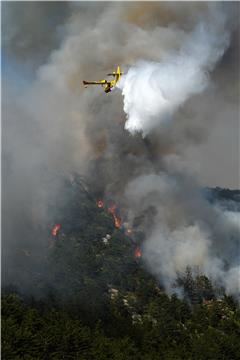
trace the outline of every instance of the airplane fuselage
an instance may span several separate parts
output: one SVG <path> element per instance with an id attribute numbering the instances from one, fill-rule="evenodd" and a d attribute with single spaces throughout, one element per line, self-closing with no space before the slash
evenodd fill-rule
<path id="1" fill-rule="evenodd" d="M 114 88 L 120 79 L 122 73 L 119 66 L 118 65 L 117 71 L 106 75 L 110 76 L 114 76 L 114 80 L 105 80 L 107 79 L 96 81 L 83 81 L 84 86 L 86 87 L 89 85 L 99 85 L 103 87 L 104 87 L 105 94 L 111 92 L 112 88 Z"/>

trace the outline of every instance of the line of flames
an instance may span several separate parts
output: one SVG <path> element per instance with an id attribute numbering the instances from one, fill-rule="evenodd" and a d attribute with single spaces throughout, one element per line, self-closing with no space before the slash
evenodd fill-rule
<path id="1" fill-rule="evenodd" d="M 117 207 L 115 203 L 107 208 L 107 211 L 113 216 L 115 227 L 119 229 L 122 227 L 122 221 L 120 217 L 116 214 Z M 142 252 L 140 248 L 138 247 L 137 247 L 134 252 L 134 256 L 137 260 L 138 259 L 142 257 Z M 98 199 L 100 200 L 97 200 L 97 204 L 98 208 L 100 208 L 104 209 L 105 207 L 104 201 L 102 199 Z M 133 233 L 133 231 L 130 227 L 125 230 L 125 234 L 129 236 Z"/>

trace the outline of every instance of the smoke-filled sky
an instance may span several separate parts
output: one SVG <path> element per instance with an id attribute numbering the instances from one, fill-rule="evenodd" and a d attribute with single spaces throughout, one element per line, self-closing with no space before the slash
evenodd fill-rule
<path id="1" fill-rule="evenodd" d="M 164 276 L 166 282 L 191 259 L 191 265 L 202 265 L 204 270 L 215 278 L 224 278 L 223 259 L 218 258 L 219 251 L 225 251 L 221 237 L 226 236 L 232 231 L 227 224 L 224 229 L 219 226 L 223 218 L 218 209 L 212 210 L 196 196 L 196 189 L 200 186 L 218 186 L 228 188 L 239 188 L 239 4 L 235 2 L 218 3 L 196 2 L 27 2 L 2 2 L 2 120 L 3 142 L 3 205 L 4 233 L 8 243 L 8 254 L 21 238 L 31 243 L 30 228 L 41 226 L 46 220 L 46 208 L 62 188 L 58 175 L 79 172 L 92 182 L 96 192 L 108 194 L 122 201 L 130 220 L 141 211 L 146 212 L 148 208 L 153 206 L 157 209 L 154 224 L 146 242 L 146 263 L 154 264 L 153 274 Z M 106 95 L 99 87 L 82 87 L 82 80 L 99 80 L 115 69 L 117 65 L 121 66 L 125 74 L 118 88 Z M 165 252 L 165 263 L 152 258 L 153 247 Z M 234 259 L 227 276 L 235 279 L 236 259 Z M 233 249 L 226 256 L 230 262 Z M 196 237 L 196 248 L 190 241 Z M 216 246 L 217 237 L 221 244 Z"/>
<path id="2" fill-rule="evenodd" d="M 38 141 L 45 143 L 49 146 L 58 138 L 58 155 L 75 164 L 79 144 L 78 137 L 82 124 L 78 117 L 84 117 L 84 123 L 89 123 L 93 112 L 89 108 L 97 108 L 97 103 L 101 102 L 100 108 L 110 106 L 107 116 L 112 119 L 113 112 L 122 117 L 121 110 L 122 96 L 115 93 L 105 98 L 100 89 L 89 89 L 83 93 L 81 80 L 102 78 L 119 63 L 125 69 L 132 67 L 128 74 L 128 78 L 135 72 L 144 84 L 141 94 L 136 94 L 127 81 L 131 97 L 138 97 L 141 104 L 142 97 L 150 96 L 151 112 L 158 112 L 157 108 L 165 98 L 171 97 L 173 104 L 166 104 L 166 110 L 160 110 L 160 122 L 176 108 L 175 118 L 165 131 L 170 132 L 171 140 L 191 168 L 198 173 L 198 179 L 204 185 L 238 188 L 239 184 L 239 53 L 239 7 L 236 3 L 221 4 L 225 8 L 219 17 L 219 11 L 214 8 L 216 4 L 180 2 L 152 3 L 113 3 L 22 2 L 18 3 L 2 3 L 3 100 L 7 95 L 9 103 L 14 98 L 29 105 L 33 101 L 32 109 L 28 109 L 28 113 L 33 110 L 34 116 L 42 119 L 36 122 L 36 126 L 42 127 L 44 141 L 38 133 Z M 150 77 L 155 78 L 153 87 L 159 86 L 159 90 L 163 95 L 163 100 L 155 99 L 144 78 L 150 70 Z M 149 61 L 147 68 L 141 68 L 140 61 Z M 7 136 L 10 126 L 5 128 L 3 123 L 3 130 Z M 48 111 L 48 106 L 52 106 L 53 116 Z M 195 74 L 190 72 L 197 62 Z M 135 89 L 141 86 L 136 78 Z M 49 98 L 49 94 L 53 100 L 46 103 L 45 98 Z M 33 137 L 31 128 L 26 136 Z M 19 134 L 16 143 L 21 137 L 25 145 L 25 139 Z M 101 132 L 106 124 L 100 124 Z M 65 97 L 66 104 L 59 100 Z M 26 127 L 21 121 L 18 126 Z M 141 117 L 145 112 L 140 108 Z M 158 121 L 152 114 L 153 122 Z M 189 75 L 189 85 L 185 80 Z M 32 140 L 36 151 L 36 141 Z M 20 104 L 13 103 L 18 109 Z M 208 4 L 213 9 L 207 10 Z M 61 113 L 61 120 L 57 113 Z"/>

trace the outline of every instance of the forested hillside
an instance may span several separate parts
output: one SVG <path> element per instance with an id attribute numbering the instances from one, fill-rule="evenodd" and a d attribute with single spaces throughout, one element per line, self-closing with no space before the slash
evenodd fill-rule
<path id="1" fill-rule="evenodd" d="M 224 293 L 224 289 L 215 287 L 207 277 L 199 272 L 197 276 L 193 276 L 191 269 L 186 266 L 186 272 L 180 275 L 176 281 L 176 294 L 167 295 L 159 282 L 146 270 L 141 249 L 143 234 L 124 227 L 116 205 L 109 199 L 108 203 L 102 201 L 100 195 L 96 194 L 86 187 L 79 177 L 65 181 L 65 189 L 53 205 L 49 207 L 49 223 L 43 233 L 47 238 L 45 251 L 39 255 L 28 249 L 19 249 L 24 260 L 22 275 L 26 284 L 31 283 L 29 290 L 17 282 L 3 288 L 2 293 L 2 358 L 7 360 L 20 359 L 76 359 L 97 360 L 114 359 L 118 360 L 133 359 L 151 360 L 160 359 L 240 359 L 240 313 L 236 300 Z M 31 266 L 35 262 L 42 265 L 38 267 Z"/>

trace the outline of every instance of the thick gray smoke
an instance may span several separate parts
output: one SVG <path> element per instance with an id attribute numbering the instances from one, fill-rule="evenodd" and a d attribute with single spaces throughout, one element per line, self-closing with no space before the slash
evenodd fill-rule
<path id="1" fill-rule="evenodd" d="M 204 272 L 216 284 L 223 286 L 231 293 L 239 296 L 239 275 L 240 217 L 240 213 L 224 212 L 218 207 L 214 207 L 203 199 L 193 179 L 189 179 L 188 175 L 163 173 L 143 175 L 129 183 L 125 194 L 131 205 L 131 211 L 136 217 L 148 212 L 151 207 L 155 209 L 152 221 L 147 230 L 147 236 L 144 246 L 144 257 L 148 266 L 154 274 L 158 276 L 160 280 L 169 292 L 173 291 L 173 287 L 176 274 L 185 272 L 186 264 L 192 267 L 194 272 Z"/>
<path id="2" fill-rule="evenodd" d="M 170 291 L 177 273 L 188 264 L 199 268 L 232 293 L 237 293 L 238 240 L 239 235 L 236 223 L 237 215 L 210 206 L 199 193 L 199 185 L 238 187 L 238 108 L 239 25 L 235 15 L 239 9 L 238 4 L 179 3 L 80 3 L 65 3 L 58 9 L 58 3 L 32 3 L 31 11 L 38 14 L 40 20 L 34 23 L 26 12 L 27 3 L 5 3 L 3 10 L 7 15 L 3 31 L 3 51 L 7 61 L 3 65 L 3 255 L 7 263 L 7 283 L 18 277 L 22 284 L 25 258 L 21 250 L 27 247 L 38 253 L 47 243 L 40 230 L 50 221 L 47 210 L 62 189 L 60 177 L 75 172 L 83 174 L 96 191 L 115 198 L 130 223 L 138 216 L 142 216 L 141 230 L 146 234 L 143 256 L 148 267 Z M 124 102 L 119 88 L 107 95 L 99 88 L 82 88 L 82 80 L 101 79 L 118 65 L 123 65 L 126 75 L 123 87 Z M 147 136 L 144 140 L 141 134 L 130 135 L 125 126 L 132 132 L 139 130 Z M 130 114 L 126 123 L 123 107 Z M 54 30 L 49 38 L 49 22 Z M 26 55 L 31 69 L 25 67 Z M 46 45 L 42 53 L 42 43 Z"/>

